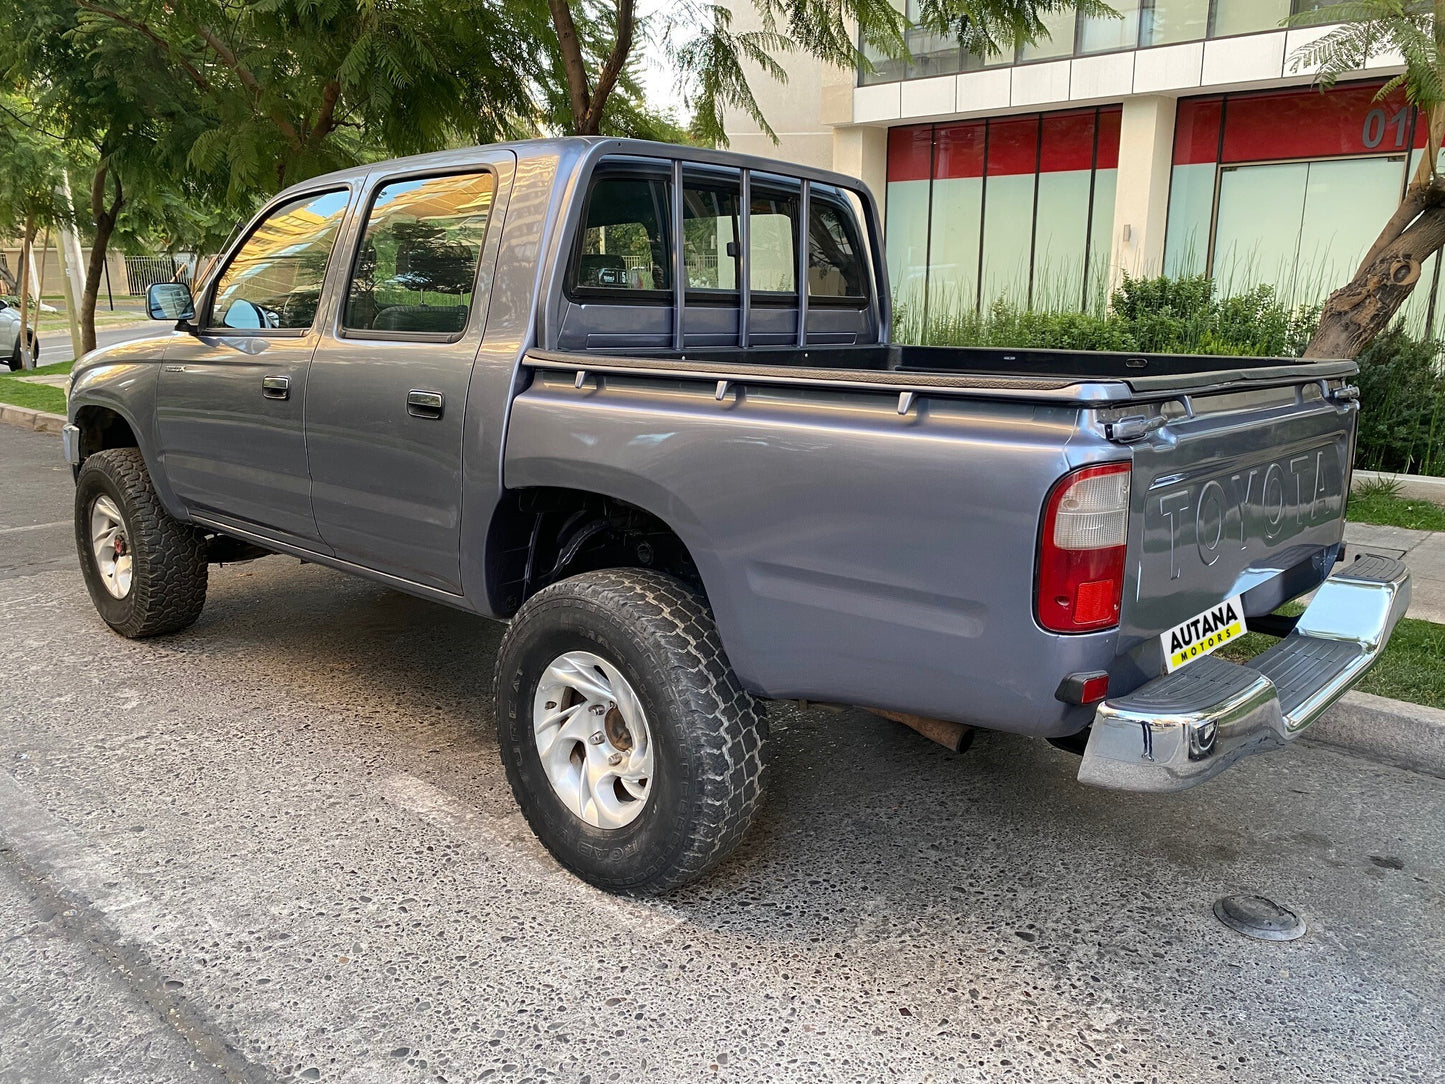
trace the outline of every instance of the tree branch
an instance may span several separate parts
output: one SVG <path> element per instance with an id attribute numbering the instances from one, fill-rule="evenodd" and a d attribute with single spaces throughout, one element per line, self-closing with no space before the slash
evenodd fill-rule
<path id="1" fill-rule="evenodd" d="M 617 0 L 617 36 L 610 54 L 603 67 L 588 109 L 582 134 L 598 134 L 607 101 L 628 61 L 632 46 L 635 24 L 635 0 Z"/>
<path id="2" fill-rule="evenodd" d="M 75 0 L 78 7 L 110 19 L 134 30 L 143 35 L 157 45 L 182 67 L 199 90 L 206 91 L 210 90 L 210 83 L 201 72 L 175 50 L 170 42 L 163 38 L 146 24 L 94 3 L 89 0 Z"/>
<path id="3" fill-rule="evenodd" d="M 230 49 L 214 31 L 202 24 L 196 24 L 196 32 L 218 56 L 224 64 L 232 70 L 244 86 L 252 92 L 254 102 L 259 105 L 264 97 L 264 90 L 253 72 L 242 63 L 236 53 Z M 273 109 L 268 109 L 267 114 L 294 147 L 301 147 L 302 141 L 295 127 L 287 117 Z"/>
<path id="4" fill-rule="evenodd" d="M 548 0 L 548 6 L 557 35 L 573 114 L 574 125 L 580 133 L 585 126 L 591 108 L 591 96 L 581 44 L 570 9 L 569 0 Z"/>
<path id="5" fill-rule="evenodd" d="M 310 142 L 314 144 L 326 137 L 337 125 L 335 111 L 341 92 L 341 82 L 333 78 L 323 89 L 321 105 L 317 115 L 316 121 L 309 134 Z"/>

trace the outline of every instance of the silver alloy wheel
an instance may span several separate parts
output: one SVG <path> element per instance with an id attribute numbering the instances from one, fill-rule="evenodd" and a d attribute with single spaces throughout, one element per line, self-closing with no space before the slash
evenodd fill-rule
<path id="1" fill-rule="evenodd" d="M 90 533 L 95 561 L 103 583 L 110 594 L 117 599 L 125 598 L 131 589 L 133 560 L 123 517 L 115 502 L 108 495 L 101 495 L 91 504 Z"/>
<path id="2" fill-rule="evenodd" d="M 590 652 L 572 651 L 558 657 L 543 672 L 534 697 L 533 716 L 534 736 L 542 766 L 555 793 L 572 812 L 591 826 L 609 830 L 625 827 L 640 814 L 648 799 L 654 763 L 652 739 L 644 711 L 631 685 L 615 666 Z"/>

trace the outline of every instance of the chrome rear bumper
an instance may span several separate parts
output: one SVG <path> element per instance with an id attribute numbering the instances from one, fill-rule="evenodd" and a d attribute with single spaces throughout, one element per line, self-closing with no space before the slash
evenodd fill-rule
<path id="1" fill-rule="evenodd" d="M 1213 777 L 1245 755 L 1282 746 L 1300 734 L 1361 677 L 1380 655 L 1410 599 L 1410 572 L 1402 562 L 1378 556 L 1364 556 L 1329 577 L 1319 588 L 1292 633 L 1244 665 L 1210 655 L 1151 682 L 1125 697 L 1103 702 L 1097 710 L 1078 776 L 1084 784 L 1149 793 L 1181 790 Z"/>

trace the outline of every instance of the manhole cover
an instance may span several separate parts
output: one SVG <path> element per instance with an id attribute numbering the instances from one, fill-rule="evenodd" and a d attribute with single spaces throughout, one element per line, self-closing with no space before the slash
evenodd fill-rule
<path id="1" fill-rule="evenodd" d="M 1214 915 L 1227 926 L 1246 936 L 1257 939 L 1276 941 L 1290 941 L 1306 933 L 1306 925 L 1298 915 L 1266 898 L 1255 895 L 1226 896 L 1215 902 L 1213 908 Z"/>

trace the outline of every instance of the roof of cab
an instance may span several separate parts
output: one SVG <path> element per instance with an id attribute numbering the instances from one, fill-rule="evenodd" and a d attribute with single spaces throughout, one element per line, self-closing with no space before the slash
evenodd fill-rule
<path id="1" fill-rule="evenodd" d="M 451 170 L 481 164 L 484 153 L 506 148 L 522 159 L 552 158 L 574 161 L 580 158 L 614 154 L 698 162 L 747 169 L 780 176 L 806 178 L 816 182 L 865 191 L 867 187 L 857 178 L 798 164 L 733 152 L 641 140 L 593 136 L 572 136 L 507 142 L 442 151 L 368 163 L 311 178 L 288 187 L 287 192 L 302 192 L 329 185 L 357 183 L 374 174 L 412 173 L 428 169 Z"/>

